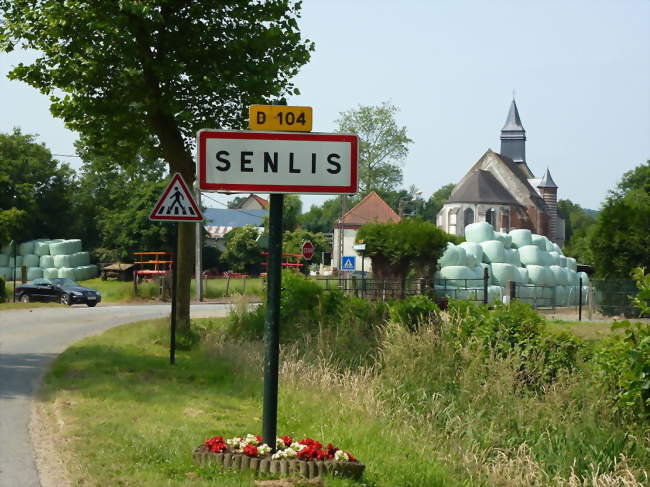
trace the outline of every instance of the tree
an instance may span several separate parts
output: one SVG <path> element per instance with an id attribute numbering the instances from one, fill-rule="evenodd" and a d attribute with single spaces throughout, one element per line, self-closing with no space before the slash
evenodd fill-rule
<path id="1" fill-rule="evenodd" d="M 92 2 L 57 2 L 49 0 L 0 0 L 0 50 L 11 51 L 16 45 L 41 52 L 40 57 L 30 65 L 20 64 L 9 73 L 10 78 L 24 81 L 50 96 L 52 114 L 63 119 L 67 127 L 84 135 L 92 147 L 119 160 L 131 160 L 144 141 L 153 140 L 169 167 L 170 173 L 179 172 L 191 186 L 194 181 L 195 169 L 193 153 L 194 137 L 198 129 L 208 127 L 234 128 L 243 127 L 248 106 L 255 103 L 266 103 L 297 92 L 289 81 L 309 59 L 313 43 L 301 40 L 296 20 L 301 4 L 292 0 L 279 0 L 271 2 L 242 0 L 179 2 L 181 1 L 99 0 Z M 189 286 L 194 258 L 194 224 L 179 225 L 179 247 L 177 323 L 181 332 L 189 330 Z"/>
<path id="2" fill-rule="evenodd" d="M 363 225 L 357 233 L 356 239 L 358 243 L 366 243 L 365 255 L 371 258 L 374 277 L 381 278 L 398 278 L 404 280 L 409 271 L 413 271 L 422 277 L 428 273 L 433 274 L 437 261 L 444 251 L 448 241 L 448 235 L 434 224 L 416 219 L 406 218 L 397 223 L 374 223 Z"/>
<path id="3" fill-rule="evenodd" d="M 0 243 L 13 239 L 19 241 L 44 236 L 49 238 L 70 237 L 70 230 L 76 219 L 74 208 L 75 187 L 74 172 L 70 167 L 53 159 L 49 150 L 42 144 L 36 143 L 34 135 L 22 134 L 19 129 L 14 129 L 13 134 L 0 134 Z"/>
<path id="4" fill-rule="evenodd" d="M 318 264 L 322 262 L 322 252 L 331 252 L 331 246 L 328 242 L 323 233 L 315 233 L 302 229 L 291 232 L 284 232 L 283 237 L 283 253 L 302 254 L 302 247 L 305 241 L 310 241 L 314 246 L 314 255 L 310 262 Z"/>
<path id="5" fill-rule="evenodd" d="M 258 274 L 260 269 L 260 265 L 263 260 L 262 251 L 257 242 L 259 235 L 257 229 L 251 225 L 244 226 L 235 228 L 226 234 L 226 241 L 225 245 L 226 249 L 222 256 L 222 260 L 225 261 L 229 269 L 238 272 L 244 272 L 252 274 Z"/>
<path id="6" fill-rule="evenodd" d="M 589 241 L 597 276 L 608 278 L 629 278 L 632 270 L 637 267 L 650 268 L 650 189 L 650 160 L 633 170 L 626 172 L 615 190 L 611 191 L 599 213 L 596 224 L 590 234 Z"/>
<path id="7" fill-rule="evenodd" d="M 574 257 L 581 263 L 587 264 L 592 261 L 588 241 L 590 229 L 594 226 L 597 220 L 578 204 L 574 203 L 567 199 L 558 201 L 558 209 L 565 221 L 565 244 L 563 250 L 565 254 Z"/>
<path id="8" fill-rule="evenodd" d="M 340 118 L 336 121 L 339 133 L 350 133 L 358 135 L 360 139 L 359 156 L 359 190 L 362 194 L 373 190 L 393 190 L 402 183 L 402 171 L 400 166 L 408 155 L 408 145 L 413 141 L 407 136 L 406 128 L 398 125 L 394 117 L 398 111 L 397 107 L 387 102 L 384 102 L 378 106 L 364 106 L 360 105 L 355 109 L 340 113 Z"/>
<path id="9" fill-rule="evenodd" d="M 425 204 L 422 217 L 424 220 L 436 222 L 437 215 L 443 207 L 445 201 L 449 199 L 456 184 L 451 183 L 443 186 L 434 192 Z"/>
<path id="10" fill-rule="evenodd" d="M 334 223 L 340 216 L 341 208 L 341 201 L 339 197 L 326 200 L 321 206 L 312 205 L 308 211 L 302 214 L 299 218 L 299 223 L 302 228 L 308 231 L 316 233 L 329 233 L 333 231 Z"/>

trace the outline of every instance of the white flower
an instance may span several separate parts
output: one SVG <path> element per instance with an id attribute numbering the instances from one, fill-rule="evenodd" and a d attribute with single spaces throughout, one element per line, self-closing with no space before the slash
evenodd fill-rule
<path id="1" fill-rule="evenodd" d="M 241 443 L 242 439 L 238 437 L 233 437 L 235 438 L 227 439 L 226 441 L 227 445 L 235 449 L 239 448 Z"/>
<path id="2" fill-rule="evenodd" d="M 337 450 L 334 454 L 334 460 L 340 462 L 345 462 L 349 461 L 349 457 L 345 452 L 341 450 Z"/>
<path id="3" fill-rule="evenodd" d="M 258 456 L 264 456 L 270 453 L 271 449 L 267 444 L 262 444 L 257 447 L 258 449 Z"/>
<path id="4" fill-rule="evenodd" d="M 301 444 L 297 442 L 293 442 L 290 447 L 291 448 L 296 451 L 299 451 L 307 447 L 306 445 Z"/>
<path id="5" fill-rule="evenodd" d="M 271 458 L 274 459 L 280 459 L 285 457 L 283 457 L 283 453 L 282 451 L 278 451 L 272 455 Z"/>
<path id="6" fill-rule="evenodd" d="M 250 444 L 255 446 L 259 443 L 258 442 L 256 435 L 251 434 L 247 434 L 244 443 L 246 444 Z"/>
<path id="7" fill-rule="evenodd" d="M 284 450 L 285 456 L 287 458 L 295 458 L 297 455 L 297 453 L 293 448 L 289 447 Z"/>
<path id="8" fill-rule="evenodd" d="M 283 440 L 279 437 L 276 437 L 276 448 L 279 449 L 285 448 L 285 444 Z"/>

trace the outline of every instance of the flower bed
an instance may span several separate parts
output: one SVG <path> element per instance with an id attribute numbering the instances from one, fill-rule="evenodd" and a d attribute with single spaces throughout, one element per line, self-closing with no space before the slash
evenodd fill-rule
<path id="1" fill-rule="evenodd" d="M 357 479 L 361 477 L 365 466 L 350 454 L 336 447 L 330 443 L 325 448 L 322 443 L 309 438 L 294 442 L 293 437 L 285 436 L 276 438 L 276 452 L 271 455 L 271 448 L 262 441 L 262 436 L 249 434 L 244 437 L 237 437 L 226 440 L 220 436 L 207 439 L 202 445 L 196 448 L 193 455 L 196 461 L 203 465 L 215 463 L 241 471 L 250 469 L 262 472 L 279 474 L 284 476 L 299 475 L 309 478 L 321 477 L 327 474 L 349 477 Z"/>

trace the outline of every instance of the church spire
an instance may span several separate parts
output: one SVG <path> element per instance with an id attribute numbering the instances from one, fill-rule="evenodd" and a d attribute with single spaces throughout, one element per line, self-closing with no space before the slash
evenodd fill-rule
<path id="1" fill-rule="evenodd" d="M 525 143 L 526 139 L 525 130 L 522 124 L 514 97 L 513 98 L 506 121 L 501 131 L 501 146 L 500 153 L 505 156 L 513 160 L 521 172 L 528 178 L 533 177 L 531 172 L 526 163 L 525 150 Z"/>
<path id="2" fill-rule="evenodd" d="M 538 188 L 555 188 L 557 189 L 558 187 L 551 176 L 549 168 L 547 167 L 546 171 L 543 177 L 537 185 Z"/>

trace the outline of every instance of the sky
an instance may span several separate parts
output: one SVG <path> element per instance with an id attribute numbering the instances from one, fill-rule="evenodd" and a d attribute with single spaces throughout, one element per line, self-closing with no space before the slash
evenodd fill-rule
<path id="1" fill-rule="evenodd" d="M 398 124 L 405 126 L 413 144 L 403 166 L 405 188 L 415 184 L 425 198 L 445 184 L 457 182 L 488 148 L 499 151 L 499 136 L 514 93 L 527 138 L 527 162 L 535 176 L 541 176 L 548 167 L 559 188 L 558 198 L 571 200 L 586 208 L 598 209 L 609 191 L 617 185 L 623 173 L 650 159 L 650 0 L 524 2 L 520 1 L 304 0 L 300 25 L 303 35 L 317 44 L 311 60 L 294 80 L 301 93 L 288 99 L 289 104 L 313 106 L 315 132 L 334 132 L 340 113 L 361 105 L 377 105 L 386 100 L 399 107 Z M 0 132 L 10 132 L 14 126 L 36 135 L 55 154 L 73 154 L 76 136 L 50 115 L 47 98 L 25 84 L 5 79 L 11 66 L 34 59 L 34 53 L 21 51 L 0 56 Z M 328 197 L 304 196 L 303 209 L 323 201 Z M 78 168 L 79 159 L 56 157 Z M 222 203 L 229 197 L 213 194 L 209 195 Z"/>

